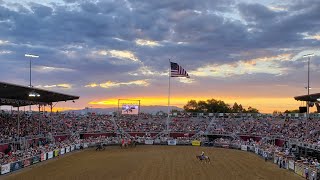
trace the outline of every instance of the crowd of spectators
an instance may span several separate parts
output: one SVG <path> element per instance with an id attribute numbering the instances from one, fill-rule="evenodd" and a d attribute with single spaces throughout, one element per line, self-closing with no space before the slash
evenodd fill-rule
<path id="1" fill-rule="evenodd" d="M 0 115 L 0 142 L 14 140 L 21 137 L 45 136 L 49 133 L 55 135 L 64 134 L 68 134 L 76 132 L 89 133 L 115 132 L 115 130 L 120 129 L 126 132 L 152 132 L 156 133 L 164 131 L 166 128 L 167 116 L 157 116 L 149 114 L 142 114 L 139 116 L 126 116 L 114 117 L 111 115 L 88 114 L 82 115 L 70 113 L 38 114 L 31 114 L 20 112 L 19 114 L 16 112 L 9 113 L 3 111 Z M 320 144 L 319 132 L 320 130 L 320 123 L 316 120 L 305 120 L 307 119 L 298 120 L 291 118 L 284 119 L 274 118 L 255 118 L 251 117 L 245 118 L 223 117 L 210 118 L 208 117 L 192 117 L 184 114 L 184 116 L 172 117 L 169 124 L 169 129 L 173 132 L 195 134 L 199 132 L 205 132 L 211 134 L 230 134 L 258 136 L 275 136 L 281 138 L 289 138 L 298 139 L 311 144 Z"/>
<path id="2" fill-rule="evenodd" d="M 44 114 L 35 113 L 31 114 L 24 112 L 19 113 L 15 111 L 11 112 L 3 111 L 0 114 L 0 143 L 15 141 L 22 137 L 31 139 L 37 137 L 47 137 L 48 134 L 55 135 L 78 133 L 96 133 L 115 132 L 120 129 L 125 132 L 159 133 L 166 130 L 167 120 L 166 116 L 146 114 L 141 114 L 138 116 L 128 116 L 124 115 L 116 118 L 112 115 L 103 115 L 91 113 L 87 114 L 62 113 Z M 299 140 L 301 142 L 316 145 L 320 145 L 320 122 L 314 119 L 302 119 L 269 117 L 266 118 L 258 117 L 193 117 L 189 115 L 174 116 L 170 119 L 169 128 L 172 132 L 190 134 L 196 134 L 200 132 L 205 132 L 209 134 L 225 134 L 259 136 L 265 137 L 272 136 L 279 138 L 286 139 L 290 138 Z M 186 141 L 188 140 L 180 139 Z"/>

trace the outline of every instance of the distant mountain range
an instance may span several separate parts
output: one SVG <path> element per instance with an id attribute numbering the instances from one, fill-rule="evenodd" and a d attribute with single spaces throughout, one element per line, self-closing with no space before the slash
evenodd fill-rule
<path id="1" fill-rule="evenodd" d="M 92 108 L 76 110 L 72 110 L 64 111 L 65 112 L 73 112 L 77 114 L 84 114 L 88 112 L 100 114 L 108 114 L 114 112 L 118 110 L 118 107 L 114 107 L 112 108 Z M 149 113 L 154 114 L 160 111 L 167 112 L 167 106 L 141 106 L 140 112 L 145 113 Z M 170 106 L 170 110 L 178 110 L 180 111 L 184 109 L 174 106 Z"/>

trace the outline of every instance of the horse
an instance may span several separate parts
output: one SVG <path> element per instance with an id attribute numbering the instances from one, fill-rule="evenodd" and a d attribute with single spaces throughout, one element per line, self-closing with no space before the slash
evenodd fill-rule
<path id="1" fill-rule="evenodd" d="M 122 143 L 120 145 L 121 149 L 126 148 L 128 148 L 129 147 L 127 142 Z"/>
<path id="2" fill-rule="evenodd" d="M 96 151 L 99 150 L 100 151 L 101 150 L 105 150 L 105 146 L 101 144 L 99 144 L 96 149 Z"/>
<path id="3" fill-rule="evenodd" d="M 203 157 L 200 155 L 196 155 L 196 158 L 202 162 L 202 161 L 207 162 L 211 163 L 209 162 L 211 162 L 210 157 L 206 156 L 203 156 Z"/>
<path id="4" fill-rule="evenodd" d="M 133 148 L 136 147 L 137 142 L 135 141 L 131 141 L 129 145 L 129 147 Z"/>

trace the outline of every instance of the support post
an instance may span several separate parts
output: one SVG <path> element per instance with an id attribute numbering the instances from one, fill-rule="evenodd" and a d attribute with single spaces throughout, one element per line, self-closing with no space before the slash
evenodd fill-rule
<path id="1" fill-rule="evenodd" d="M 171 83 L 171 62 L 169 58 L 169 68 L 168 72 L 169 78 L 168 95 L 168 113 L 167 111 L 168 115 L 166 125 L 166 129 L 168 136 L 169 138 L 170 136 L 170 125 L 169 127 L 170 122 L 169 124 L 170 118 L 170 95 L 171 91 L 170 93 Z"/>

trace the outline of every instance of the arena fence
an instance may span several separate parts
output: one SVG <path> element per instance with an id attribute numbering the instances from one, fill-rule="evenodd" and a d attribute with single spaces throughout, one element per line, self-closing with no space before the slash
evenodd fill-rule
<path id="1" fill-rule="evenodd" d="M 226 143 L 216 143 L 195 140 L 173 139 L 166 140 L 162 139 L 145 139 L 144 141 L 140 141 L 139 144 L 152 145 L 167 145 L 171 146 L 180 145 L 205 146 L 212 146 L 222 148 L 235 149 L 243 151 L 246 151 L 257 154 L 258 156 L 262 157 L 266 160 L 271 160 L 281 168 L 287 169 L 307 179 L 312 180 L 320 179 L 320 170 L 314 166 L 304 163 L 300 161 L 294 161 L 293 157 L 289 156 L 286 156 L 282 153 L 275 153 L 275 154 L 253 146 L 240 144 Z M 109 142 L 111 141 L 99 141 L 97 142 L 91 142 L 74 144 L 66 146 L 62 148 L 56 148 L 46 152 L 36 155 L 32 157 L 9 163 L 1 165 L 0 169 L 1 175 L 17 171 L 23 168 L 45 161 L 67 154 L 71 152 L 96 146 L 98 142 L 109 146 L 119 144 L 118 141 Z"/>
<path id="2" fill-rule="evenodd" d="M 287 156 L 282 153 L 272 153 L 259 148 L 253 146 L 236 144 L 224 143 L 214 143 L 213 146 L 216 147 L 224 148 L 237 149 L 239 150 L 251 152 L 256 154 L 262 157 L 266 160 L 271 160 L 281 168 L 286 169 L 292 171 L 308 180 L 315 180 L 320 179 L 320 169 L 313 165 L 309 165 L 308 163 L 304 163 L 300 160 L 295 161 L 293 156 Z"/>
<path id="3" fill-rule="evenodd" d="M 73 144 L 62 148 L 57 148 L 47 152 L 44 152 L 40 154 L 14 162 L 8 163 L 3 165 L 2 164 L 0 169 L 1 175 L 2 175 L 20 170 L 21 169 L 47 160 L 55 158 L 59 156 L 62 156 L 71 152 L 78 150 L 83 149 L 94 146 L 97 144 L 95 143 L 81 143 L 77 144 Z"/>

